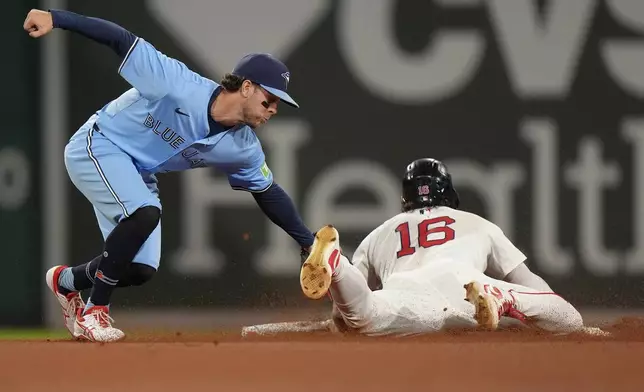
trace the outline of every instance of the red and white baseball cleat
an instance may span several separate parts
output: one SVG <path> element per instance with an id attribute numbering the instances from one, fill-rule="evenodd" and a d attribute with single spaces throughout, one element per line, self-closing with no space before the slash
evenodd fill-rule
<path id="1" fill-rule="evenodd" d="M 339 234 L 335 228 L 331 225 L 327 225 L 317 231 L 314 242 L 311 248 L 310 254 L 301 267 L 300 282 L 303 293 L 310 299 L 320 299 L 327 293 L 331 284 L 333 271 L 338 265 L 341 254 L 339 242 Z"/>
<path id="2" fill-rule="evenodd" d="M 72 337 L 77 338 L 79 337 L 75 335 L 75 326 L 77 311 L 84 309 L 85 305 L 81 297 L 79 292 L 73 292 L 66 295 L 60 293 L 58 283 L 60 274 L 67 266 L 54 266 L 47 271 L 46 276 L 46 283 L 58 301 L 62 309 L 65 325 Z"/>
<path id="3" fill-rule="evenodd" d="M 101 343 L 115 342 L 125 338 L 125 334 L 120 330 L 112 326 L 113 319 L 109 315 L 109 309 L 105 306 L 91 306 L 83 315 L 83 309 L 78 310 L 75 327 L 75 334 L 84 339 L 94 342 L 103 342 Z"/>
<path id="4" fill-rule="evenodd" d="M 480 327 L 491 330 L 497 330 L 502 315 L 515 318 L 521 321 L 525 321 L 525 317 L 515 308 L 515 298 L 508 292 L 495 287 L 488 286 L 488 291 L 484 285 L 476 281 L 464 285 L 466 296 L 465 300 L 475 305 L 475 317 Z"/>

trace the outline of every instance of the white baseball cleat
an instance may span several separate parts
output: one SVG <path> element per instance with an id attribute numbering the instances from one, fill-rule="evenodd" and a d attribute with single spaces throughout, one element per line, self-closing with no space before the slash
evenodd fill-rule
<path id="1" fill-rule="evenodd" d="M 59 292 L 58 280 L 61 272 L 68 267 L 64 266 L 54 266 L 47 271 L 46 276 L 46 283 L 60 304 L 64 318 L 65 325 L 73 338 L 79 338 L 75 334 L 75 328 L 76 316 L 79 309 L 84 309 L 85 305 L 81 297 L 79 292 L 74 292 L 64 295 Z"/>
<path id="2" fill-rule="evenodd" d="M 301 267 L 300 282 L 303 293 L 310 299 L 320 299 L 327 293 L 331 283 L 333 270 L 337 267 L 341 253 L 339 243 L 339 234 L 335 228 L 331 225 L 327 225 L 317 231 L 310 253 L 308 257 Z"/>
<path id="3" fill-rule="evenodd" d="M 101 343 L 115 342 L 125 338 L 125 334 L 119 329 L 112 327 L 113 320 L 109 315 L 109 309 L 105 306 L 91 306 L 83 316 L 83 309 L 78 310 L 75 326 L 75 334 L 79 337 L 94 342 L 103 342 Z"/>
<path id="4" fill-rule="evenodd" d="M 475 305 L 475 317 L 480 327 L 491 330 L 497 330 L 501 317 L 509 313 L 513 314 L 509 316 L 519 318 L 510 310 L 514 309 L 514 297 L 506 295 L 497 288 L 492 288 L 492 293 L 486 292 L 485 287 L 479 282 L 474 281 L 464 285 L 466 296 L 465 300 Z"/>

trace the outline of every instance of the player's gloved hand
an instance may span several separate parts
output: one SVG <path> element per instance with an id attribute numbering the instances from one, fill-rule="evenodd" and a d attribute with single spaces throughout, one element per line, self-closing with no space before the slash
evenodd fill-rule
<path id="1" fill-rule="evenodd" d="M 28 32 L 31 37 L 36 38 L 43 36 L 50 32 L 53 28 L 53 20 L 52 16 L 50 12 L 34 9 L 32 9 L 28 14 L 23 25 L 24 30 Z"/>

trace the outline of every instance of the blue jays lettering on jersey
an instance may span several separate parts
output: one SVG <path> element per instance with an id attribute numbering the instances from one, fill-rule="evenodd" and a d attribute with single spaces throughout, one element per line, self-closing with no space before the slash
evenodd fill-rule
<path id="1" fill-rule="evenodd" d="M 230 184 L 232 188 L 254 192 L 260 192 L 268 188 L 273 182 L 273 176 L 265 161 L 265 156 L 259 140 L 253 130 L 246 126 L 235 128 L 218 133 L 188 147 L 159 166 L 146 171 L 152 174 L 180 171 L 203 167 L 214 167 L 226 173 Z"/>

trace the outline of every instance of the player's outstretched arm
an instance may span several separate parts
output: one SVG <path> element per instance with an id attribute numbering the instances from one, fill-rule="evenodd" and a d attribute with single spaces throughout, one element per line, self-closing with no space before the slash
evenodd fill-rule
<path id="1" fill-rule="evenodd" d="M 488 228 L 492 244 L 491 251 L 488 260 L 488 270 L 486 274 L 494 278 L 546 292 L 552 292 L 550 286 L 540 277 L 532 272 L 525 263 L 526 257 L 505 235 L 499 227 L 493 224 L 489 223 Z"/>
<path id="2" fill-rule="evenodd" d="M 33 37 L 40 37 L 50 32 L 53 28 L 57 28 L 75 32 L 113 49 L 122 60 L 118 73 L 145 97 L 151 100 L 159 99 L 169 94 L 179 99 L 192 99 L 194 94 L 193 85 L 203 83 L 204 78 L 190 70 L 181 62 L 165 55 L 154 48 L 151 44 L 124 28 L 112 22 L 98 18 L 81 15 L 69 11 L 52 9 L 48 12 L 40 10 L 32 10 L 28 15 L 23 27 Z"/>
<path id="3" fill-rule="evenodd" d="M 314 237 L 312 233 L 304 224 L 292 200 L 284 190 L 277 184 L 273 182 L 265 191 L 252 193 L 255 200 L 260 208 L 271 221 L 280 227 L 296 241 L 302 248 L 307 249 L 313 244 Z"/>
<path id="4" fill-rule="evenodd" d="M 525 263 L 521 263 L 515 268 L 507 274 L 504 280 L 510 283 L 517 284 L 528 287 L 545 292 L 554 292 L 544 279 L 534 273 L 529 269 Z"/>
<path id="5" fill-rule="evenodd" d="M 114 50 L 121 58 L 125 57 L 137 38 L 134 34 L 120 26 L 112 22 L 97 18 L 89 17 L 77 14 L 69 11 L 59 10 L 41 11 L 43 10 L 31 10 L 28 14 L 23 27 L 32 37 L 37 38 L 46 35 L 54 28 L 58 28 L 78 33 L 97 42 L 108 46 Z"/>
<path id="6" fill-rule="evenodd" d="M 299 244 L 303 251 L 302 258 L 314 240 L 314 235 L 304 224 L 301 217 L 289 195 L 274 181 L 273 174 L 267 165 L 265 155 L 255 134 L 250 130 L 242 139 L 247 141 L 254 140 L 253 145 L 255 152 L 254 156 L 246 161 L 248 165 L 247 167 L 235 168 L 233 172 L 228 173 L 228 180 L 233 189 L 242 191 L 251 192 L 256 202 L 264 214 L 274 223 L 281 228 Z M 245 132 L 241 130 L 237 132 Z"/>

